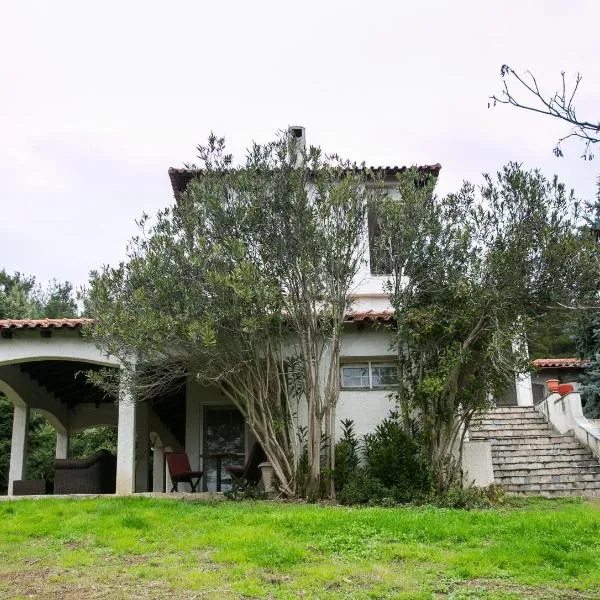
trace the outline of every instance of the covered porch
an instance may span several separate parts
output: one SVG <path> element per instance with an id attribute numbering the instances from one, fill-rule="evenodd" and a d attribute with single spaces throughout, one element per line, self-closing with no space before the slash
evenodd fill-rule
<path id="1" fill-rule="evenodd" d="M 10 400 L 14 410 L 8 483 L 8 495 L 14 495 L 14 483 L 27 479 L 27 442 L 30 411 L 40 411 L 56 431 L 55 458 L 69 459 L 70 438 L 73 433 L 90 427 L 112 426 L 117 428 L 116 472 L 114 486 L 117 494 L 171 491 L 171 484 L 165 458 L 166 452 L 187 452 L 192 469 L 204 471 L 200 487 L 202 491 L 226 491 L 232 485 L 224 466 L 244 463 L 255 441 L 240 414 L 215 388 L 202 387 L 194 382 L 184 380 L 159 397 L 136 403 L 126 385 L 121 384 L 116 395 L 107 394 L 87 381 L 85 371 L 107 368 L 119 370 L 123 367 L 115 358 L 103 354 L 80 334 L 86 319 L 45 319 L 41 320 L 0 320 L 0 392 Z M 179 490 L 185 493 L 190 487 L 182 483 Z"/>

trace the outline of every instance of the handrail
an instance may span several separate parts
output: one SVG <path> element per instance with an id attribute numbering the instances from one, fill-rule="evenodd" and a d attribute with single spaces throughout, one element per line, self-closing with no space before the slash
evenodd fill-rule
<path id="1" fill-rule="evenodd" d="M 596 456 L 600 460 L 600 428 L 588 420 L 583 414 L 580 395 L 576 392 L 570 392 L 570 393 L 554 398 L 554 393 L 549 394 L 534 406 L 545 419 L 549 423 L 562 434 L 570 432 Z M 553 401 L 551 411 L 549 403 L 551 398 Z M 561 409 L 554 408 L 560 403 Z"/>
<path id="2" fill-rule="evenodd" d="M 551 394 L 548 394 L 541 400 L 536 404 L 534 406 L 542 415 L 545 418 L 546 422 L 550 423 L 548 400 Z M 537 408 L 544 403 L 545 407 L 545 411 L 541 409 Z"/>

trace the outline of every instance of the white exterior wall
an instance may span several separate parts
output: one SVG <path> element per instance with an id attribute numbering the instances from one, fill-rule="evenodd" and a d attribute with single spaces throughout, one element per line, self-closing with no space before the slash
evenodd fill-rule
<path id="1" fill-rule="evenodd" d="M 361 436 L 372 431 L 379 422 L 396 406 L 392 390 L 361 389 L 363 390 L 341 390 L 337 409 L 336 420 L 338 424 L 337 435 L 341 435 L 341 420 L 350 419 L 354 421 L 356 435 Z M 217 388 L 203 386 L 191 381 L 187 386 L 186 401 L 186 434 L 185 447 L 192 467 L 202 469 L 204 406 L 215 406 L 234 407 L 229 401 Z M 351 325 L 347 326 L 342 339 L 341 356 L 341 363 L 389 360 L 394 360 L 395 356 L 391 348 L 392 334 L 382 327 L 374 327 L 369 324 Z M 306 402 L 300 402 L 298 409 L 298 417 L 299 425 L 307 425 Z M 246 426 L 246 454 L 248 454 L 255 440 L 250 430 Z M 325 355 L 324 362 L 329 359 Z"/>
<path id="2" fill-rule="evenodd" d="M 463 483 L 466 486 L 486 487 L 494 483 L 494 477 L 491 447 L 491 443 L 487 440 L 464 440 L 462 457 Z"/>
<path id="3" fill-rule="evenodd" d="M 114 357 L 104 355 L 94 344 L 81 337 L 78 331 L 68 330 L 52 330 L 52 336 L 48 338 L 41 338 L 39 330 L 11 330 L 13 338 L 6 340 L 0 340 L 0 365 L 8 365 L 31 361 L 55 360 L 76 361 L 91 363 L 106 366 L 119 366 L 119 361 Z"/>
<path id="4" fill-rule="evenodd" d="M 338 437 L 341 433 L 341 420 L 350 419 L 354 421 L 356 434 L 360 436 L 373 431 L 376 425 L 396 406 L 392 391 L 382 390 L 345 390 L 341 389 L 339 398 L 336 417 L 338 424 Z M 364 328 L 352 325 L 347 327 L 342 340 L 341 357 L 341 364 L 352 362 L 386 360 L 394 360 L 395 356 L 391 348 L 392 334 L 382 327 L 376 329 L 366 324 Z"/>

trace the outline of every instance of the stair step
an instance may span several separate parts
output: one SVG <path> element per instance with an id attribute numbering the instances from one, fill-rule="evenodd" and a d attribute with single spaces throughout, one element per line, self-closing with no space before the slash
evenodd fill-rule
<path id="1" fill-rule="evenodd" d="M 498 407 L 484 412 L 483 415 L 506 414 L 540 414 L 534 407 L 528 406 L 526 407 Z"/>
<path id="2" fill-rule="evenodd" d="M 600 496 L 600 465 L 587 448 L 581 444 L 571 435 L 558 433 L 534 407 L 500 407 L 479 415 L 471 423 L 469 430 L 471 440 L 485 440 L 490 442 L 495 482 L 503 487 L 507 492 L 521 495 L 566 496 Z"/>
<path id="3" fill-rule="evenodd" d="M 547 437 L 557 435 L 553 429 L 527 427 L 522 429 L 514 428 L 490 428 L 478 430 L 472 430 L 473 436 L 480 436 L 489 439 L 518 438 L 522 439 L 526 438 Z"/>
<path id="4" fill-rule="evenodd" d="M 566 488 L 559 490 L 526 490 L 518 489 L 518 485 L 513 488 L 515 489 L 508 489 L 508 486 L 503 486 L 506 492 L 511 495 L 520 496 L 530 496 L 534 495 L 548 498 L 569 497 L 579 497 L 583 496 L 588 497 L 600 497 L 600 490 L 592 489 L 583 491 L 579 489 Z"/>
<path id="5" fill-rule="evenodd" d="M 509 423 L 517 421 L 540 421 L 547 422 L 546 416 L 536 411 L 529 413 L 505 414 L 487 413 L 475 416 L 471 421 L 472 423 L 492 421 L 500 421 Z"/>
<path id="6" fill-rule="evenodd" d="M 513 474 L 495 475 L 494 479 L 500 484 L 542 484 L 569 483 L 574 485 L 580 483 L 597 483 L 600 487 L 600 476 L 596 473 L 585 473 L 553 474 L 548 473 L 538 474 L 533 474 L 525 472 L 521 475 Z"/>
<path id="7" fill-rule="evenodd" d="M 512 483 L 505 483 L 502 487 L 509 492 L 515 491 L 535 493 L 539 493 L 543 491 L 562 491 L 569 490 L 578 492 L 579 495 L 584 495 L 592 491 L 596 495 L 600 494 L 600 482 L 554 482 L 552 483 L 528 483 L 524 484 Z"/>
<path id="8" fill-rule="evenodd" d="M 507 450 L 522 451 L 529 451 L 542 452 L 556 450 L 562 453 L 569 451 L 577 452 L 577 451 L 590 453 L 588 450 L 572 439 L 565 438 L 557 439 L 550 439 L 544 437 L 541 439 L 528 438 L 530 439 L 513 438 L 490 439 L 492 452 L 506 452 Z"/>
<path id="9" fill-rule="evenodd" d="M 550 440 L 552 443 L 564 441 L 568 441 L 578 443 L 573 436 L 566 434 L 560 434 L 552 430 L 552 431 L 537 432 L 529 434 L 524 434 L 521 432 L 515 436 L 514 432 L 508 431 L 503 435 L 496 435 L 497 431 L 491 432 L 478 432 L 470 437 L 475 438 L 479 438 L 497 440 L 499 444 L 510 443 L 512 438 L 517 443 L 524 441 L 531 443 L 550 443 L 543 440 Z"/>
<path id="10" fill-rule="evenodd" d="M 525 465 L 510 465 L 494 464 L 494 472 L 499 475 L 524 474 L 550 474 L 554 475 L 571 474 L 582 474 L 586 473 L 595 474 L 600 474 L 600 465 L 587 465 L 583 466 L 571 465 L 562 465 L 558 463 L 560 466 L 549 466 L 549 464 L 537 463 L 530 463 Z"/>
<path id="11" fill-rule="evenodd" d="M 470 428 L 471 430 L 476 429 L 476 430 L 492 428 L 493 429 L 507 428 L 512 429 L 516 429 L 537 428 L 535 427 L 552 429 L 544 419 L 519 419 L 502 421 L 502 420 L 495 419 L 493 420 L 471 422 Z"/>
<path id="12" fill-rule="evenodd" d="M 561 455 L 551 456 L 534 454 L 536 455 L 520 456 L 514 457 L 510 456 L 502 457 L 493 457 L 494 467 L 500 470 L 519 469 L 550 468 L 584 468 L 588 467 L 595 468 L 600 468 L 598 462 L 589 456 L 582 458 L 573 458 L 567 455 Z"/>

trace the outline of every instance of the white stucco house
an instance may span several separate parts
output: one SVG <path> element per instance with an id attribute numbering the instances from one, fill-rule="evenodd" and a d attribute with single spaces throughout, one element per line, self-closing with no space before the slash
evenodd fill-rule
<path id="1" fill-rule="evenodd" d="M 118 427 L 116 493 L 121 494 L 169 489 L 164 457 L 165 450 L 185 450 L 193 468 L 204 470 L 203 490 L 226 490 L 227 477 L 216 469 L 220 462 L 215 457 L 222 453 L 238 453 L 242 463 L 253 445 L 252 435 L 236 408 L 229 404 L 217 388 L 201 386 L 194 381 L 183 381 L 178 389 L 151 402 L 134 403 L 124 388 L 118 398 L 106 396 L 87 382 L 81 372 L 91 368 L 121 368 L 116 358 L 104 355 L 80 334 L 86 319 L 0 321 L 0 389 L 14 404 L 14 414 L 9 481 L 9 495 L 13 490 L 13 482 L 25 478 L 27 430 L 30 409 L 42 410 L 57 431 L 56 458 L 67 458 L 70 433 L 90 426 L 109 425 Z M 341 390 L 337 413 L 338 420 L 353 419 L 358 435 L 370 432 L 394 406 L 390 390 L 397 375 L 389 329 L 384 326 L 394 319 L 388 299 L 382 288 L 386 278 L 371 271 L 369 240 L 364 240 L 364 266 L 354 282 L 352 306 L 347 314 L 341 354 Z M 513 396 L 507 402 L 521 406 L 533 405 L 531 381 L 527 375 L 516 380 Z M 182 193 L 194 174 L 184 169 L 168 169 L 175 197 Z M 378 167 L 391 190 L 397 176 L 405 167 Z M 437 177 L 442 166 L 436 164 L 419 168 Z M 304 136 L 304 129 L 298 128 L 300 136 Z"/>

